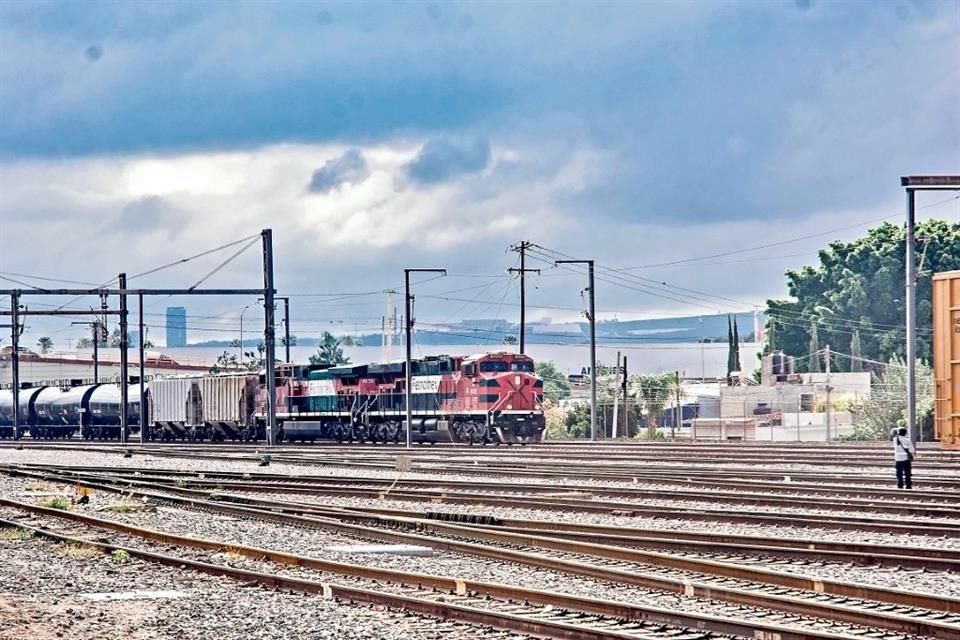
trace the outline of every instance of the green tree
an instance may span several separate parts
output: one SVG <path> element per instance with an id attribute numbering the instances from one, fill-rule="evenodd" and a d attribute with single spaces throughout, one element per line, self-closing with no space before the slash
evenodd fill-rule
<path id="1" fill-rule="evenodd" d="M 726 375 L 728 382 L 729 382 L 732 371 L 734 371 L 735 364 L 734 357 L 734 340 L 732 322 L 730 315 L 728 315 L 728 335 L 727 339 L 728 345 L 727 370 Z"/>
<path id="2" fill-rule="evenodd" d="M 77 349 L 89 349 L 93 347 L 93 342 L 92 338 L 86 337 L 77 340 Z"/>
<path id="3" fill-rule="evenodd" d="M 121 335 L 119 327 L 116 327 L 113 331 L 110 337 L 109 344 L 110 347 L 116 348 L 120 347 Z M 130 335 L 128 331 L 127 336 L 127 344 L 129 345 L 133 343 Z"/>
<path id="4" fill-rule="evenodd" d="M 740 372 L 742 371 L 740 357 L 740 342 L 736 318 L 733 319 L 733 341 L 732 343 L 734 371 Z"/>
<path id="5" fill-rule="evenodd" d="M 537 375 L 543 380 L 544 386 L 544 397 L 555 404 L 561 399 L 569 397 L 571 390 L 571 386 L 567 379 L 557 368 L 554 362 L 550 361 L 544 361 L 536 363 L 535 370 Z"/>
<path id="6" fill-rule="evenodd" d="M 518 344 L 518 340 L 516 336 L 510 335 L 508 335 L 503 338 L 503 344 L 512 345 Z"/>
<path id="7" fill-rule="evenodd" d="M 851 357 L 850 368 L 850 372 L 859 372 L 863 370 L 862 353 L 859 330 L 854 330 L 851 340 L 850 347 L 850 353 Z"/>
<path id="8" fill-rule="evenodd" d="M 894 356 L 886 366 L 881 365 L 882 372 L 876 375 L 876 382 L 868 399 L 862 401 L 858 407 L 850 407 L 858 416 L 851 439 L 860 440 L 888 440 L 891 428 L 906 426 L 907 409 L 905 392 L 907 368 L 903 359 Z M 934 379 L 931 367 L 923 362 L 919 362 L 916 369 L 917 391 L 917 410 L 918 420 L 924 433 L 924 439 L 932 439 L 932 417 L 934 398 Z"/>
<path id="9" fill-rule="evenodd" d="M 214 374 L 229 371 L 235 371 L 240 368 L 240 366 L 236 355 L 224 351 L 217 359 L 215 364 L 210 369 L 210 373 Z"/>
<path id="10" fill-rule="evenodd" d="M 807 348 L 809 351 L 808 371 L 814 373 L 821 373 L 820 360 L 819 336 L 818 332 L 817 323 L 812 323 L 810 331 L 810 340 Z"/>
<path id="11" fill-rule="evenodd" d="M 578 402 L 573 407 L 566 415 L 564 421 L 567 437 L 572 438 L 586 438 L 590 436 L 590 428 L 591 424 L 590 413 L 590 404 L 587 402 Z"/>
<path id="12" fill-rule="evenodd" d="M 790 300 L 769 300 L 767 304 L 768 335 L 773 337 L 772 348 L 797 356 L 803 354 L 810 339 L 811 323 L 818 322 L 821 342 L 833 345 L 849 345 L 854 330 L 859 330 L 863 357 L 882 362 L 904 354 L 905 229 L 900 225 L 884 224 L 868 231 L 865 236 L 851 242 L 833 242 L 818 253 L 820 264 L 786 272 Z M 921 277 L 917 280 L 918 357 L 929 362 L 932 355 L 932 302 L 930 273 L 960 269 L 960 222 L 929 220 L 917 226 L 916 256 L 923 256 Z M 796 362 L 798 368 L 804 369 L 808 363 Z"/>
<path id="13" fill-rule="evenodd" d="M 676 390 L 679 382 L 676 374 L 672 372 L 653 375 L 636 375 L 630 377 L 630 391 L 636 394 L 638 402 L 642 405 L 646 412 L 647 418 L 647 438 L 654 438 L 657 427 L 660 423 L 664 408 L 668 401 L 676 397 Z"/>
<path id="14" fill-rule="evenodd" d="M 297 346 L 297 336 L 292 334 L 291 334 L 289 338 L 289 346 Z M 282 346 L 287 347 L 287 340 L 286 336 L 282 336 L 280 341 Z"/>
<path id="15" fill-rule="evenodd" d="M 45 336 L 39 339 L 37 343 L 40 348 L 42 354 L 47 354 L 53 348 L 54 344 L 53 340 L 49 337 Z"/>
<path id="16" fill-rule="evenodd" d="M 311 364 L 322 365 L 332 365 L 349 364 L 349 358 L 344 356 L 340 341 L 328 332 L 324 332 L 321 344 L 319 345 L 317 354 L 310 356 L 309 360 Z"/>

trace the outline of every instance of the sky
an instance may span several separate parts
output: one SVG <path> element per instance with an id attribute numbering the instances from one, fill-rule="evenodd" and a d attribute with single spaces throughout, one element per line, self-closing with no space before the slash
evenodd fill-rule
<path id="1" fill-rule="evenodd" d="M 462 318 L 518 316 L 518 283 L 505 272 L 519 263 L 510 247 L 525 239 L 537 245 L 527 259 L 530 318 L 581 319 L 587 278 L 580 267 L 555 267 L 556 257 L 597 260 L 597 317 L 623 319 L 745 310 L 786 293 L 783 271 L 816 261 L 816 250 L 834 239 L 853 239 L 881 220 L 902 221 L 904 205 L 899 175 L 960 171 L 960 3 L 955 0 L 618 2 L 55 2 L 0 2 L 0 221 L 6 241 L 0 256 L 0 276 L 28 284 L 104 283 L 123 271 L 132 276 L 250 237 L 255 243 L 220 269 L 246 242 L 131 280 L 131 286 L 261 287 L 259 231 L 273 229 L 277 289 L 291 298 L 293 332 L 379 330 L 386 289 L 402 289 L 404 267 L 447 268 L 447 277 L 414 276 L 417 316 L 424 326 Z M 232 336 L 242 315 L 260 317 L 256 298 L 149 298 L 147 323 L 162 335 L 164 306 L 187 305 L 193 339 Z M 960 220 L 960 201 L 944 193 L 920 196 L 921 216 Z M 59 318 L 30 320 L 26 341 L 48 334 L 61 343 L 83 332 Z M 88 308 L 98 300 L 36 299 L 29 304 Z"/>

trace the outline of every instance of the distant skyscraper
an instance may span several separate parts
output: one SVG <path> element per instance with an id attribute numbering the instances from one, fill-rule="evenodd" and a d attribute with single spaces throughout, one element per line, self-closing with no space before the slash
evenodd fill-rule
<path id="1" fill-rule="evenodd" d="M 166 346 L 171 347 L 183 347 L 187 345 L 186 312 L 185 307 L 168 307 L 166 310 Z"/>

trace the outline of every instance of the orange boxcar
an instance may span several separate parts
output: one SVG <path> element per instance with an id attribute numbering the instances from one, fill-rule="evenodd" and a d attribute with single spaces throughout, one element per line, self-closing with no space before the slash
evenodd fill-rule
<path id="1" fill-rule="evenodd" d="M 933 316 L 935 395 L 935 429 L 937 437 L 945 448 L 960 449 L 960 271 L 951 271 L 933 275 Z"/>

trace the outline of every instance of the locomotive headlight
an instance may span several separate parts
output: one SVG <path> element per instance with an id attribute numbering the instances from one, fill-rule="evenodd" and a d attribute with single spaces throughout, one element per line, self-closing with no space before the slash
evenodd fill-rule
<path id="1" fill-rule="evenodd" d="M 507 407 L 508 410 L 512 410 L 513 408 L 512 404 L 508 404 Z"/>
<path id="2" fill-rule="evenodd" d="M 519 375 L 515 375 L 514 378 L 514 383 L 516 386 L 520 386 L 521 384 L 521 376 Z"/>

